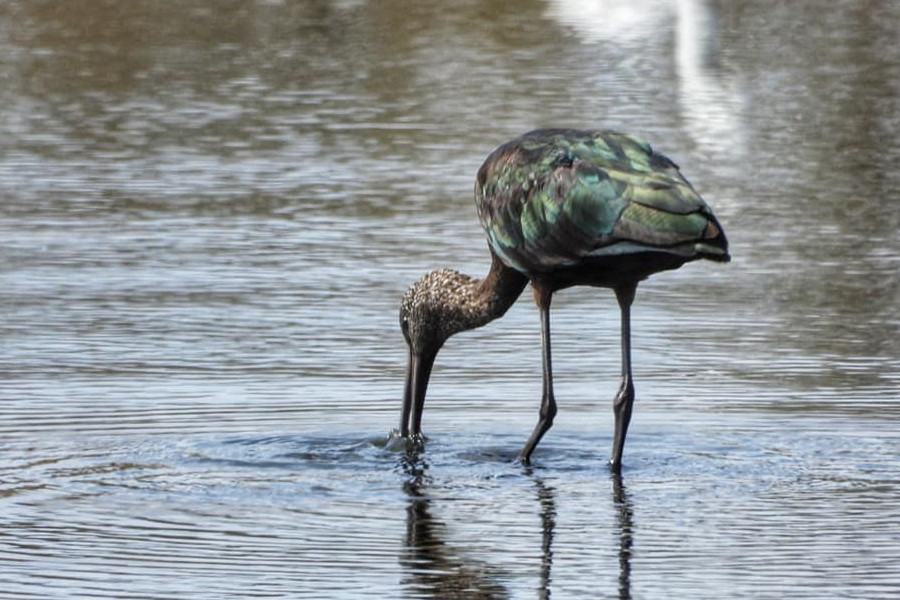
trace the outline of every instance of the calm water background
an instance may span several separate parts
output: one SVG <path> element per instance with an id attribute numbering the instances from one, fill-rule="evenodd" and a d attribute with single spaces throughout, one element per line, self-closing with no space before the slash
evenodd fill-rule
<path id="1" fill-rule="evenodd" d="M 359 598 L 872 598 L 900 596 L 900 400 L 900 3 L 671 0 L 477 2 L 12 0 L 0 7 L 0 598 Z M 527 293 L 503 320 L 450 341 L 438 360 L 425 418 L 428 447 L 412 464 L 387 439 L 398 418 L 406 349 L 397 325 L 398 298 L 428 268 L 450 265 L 477 275 L 487 271 L 487 251 L 471 200 L 474 172 L 495 144 L 539 126 L 608 127 L 639 133 L 676 160 L 715 209 L 732 242 L 732 264 L 695 263 L 642 285 L 634 313 L 637 404 L 621 482 L 606 470 L 619 361 L 617 307 L 609 291 L 576 289 L 558 295 L 553 316 L 559 417 L 528 471 L 511 463 L 535 421 L 541 386 L 538 315 Z"/>

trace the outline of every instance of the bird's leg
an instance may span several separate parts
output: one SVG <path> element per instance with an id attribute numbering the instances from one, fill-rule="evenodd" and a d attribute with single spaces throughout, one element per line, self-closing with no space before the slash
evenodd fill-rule
<path id="1" fill-rule="evenodd" d="M 616 473 L 621 472 L 621 461 L 626 436 L 631 417 L 634 398 L 634 388 L 632 379 L 631 356 L 630 308 L 634 299 L 637 283 L 628 283 L 614 288 L 620 308 L 621 316 L 622 378 L 620 387 L 613 404 L 615 419 L 615 430 L 612 457 L 610 463 L 611 469 Z"/>
<path id="2" fill-rule="evenodd" d="M 532 453 L 545 433 L 550 429 L 557 411 L 557 407 L 553 392 L 550 331 L 550 316 L 549 312 L 552 293 L 550 288 L 535 284 L 534 289 L 535 300 L 540 311 L 542 330 L 542 341 L 543 389 L 542 400 L 539 415 L 539 420 L 531 436 L 519 455 L 519 460 L 523 463 L 528 464 Z"/>

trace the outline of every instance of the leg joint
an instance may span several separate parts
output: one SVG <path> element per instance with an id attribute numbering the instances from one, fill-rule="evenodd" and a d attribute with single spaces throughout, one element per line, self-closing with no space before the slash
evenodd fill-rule
<path id="1" fill-rule="evenodd" d="M 556 415 L 558 411 L 555 401 L 548 402 L 543 402 L 539 412 L 540 420 L 548 422 L 548 426 L 552 422 Z"/>

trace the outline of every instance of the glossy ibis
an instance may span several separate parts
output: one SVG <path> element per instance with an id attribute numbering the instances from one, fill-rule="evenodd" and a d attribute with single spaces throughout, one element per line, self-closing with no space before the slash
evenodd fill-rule
<path id="1" fill-rule="evenodd" d="M 410 352 L 400 427 L 401 436 L 419 439 L 427 384 L 437 352 L 451 335 L 481 326 L 505 314 L 530 280 L 541 318 L 543 359 L 543 393 L 537 425 L 518 457 L 525 464 L 552 423 L 557 411 L 553 390 L 549 309 L 554 291 L 580 285 L 613 288 L 621 310 L 622 381 L 613 403 L 615 423 L 611 468 L 618 473 L 634 399 L 630 351 L 630 309 L 638 283 L 654 273 L 680 267 L 683 263 L 702 258 L 723 262 L 730 260 L 726 238 L 711 210 L 669 158 L 653 150 L 647 142 L 631 135 L 608 131 L 545 129 L 531 132 L 495 148 L 478 171 L 475 192 L 476 205 L 492 257 L 490 272 L 480 280 L 447 268 L 430 272 L 410 287 L 401 301 L 400 324 Z"/>

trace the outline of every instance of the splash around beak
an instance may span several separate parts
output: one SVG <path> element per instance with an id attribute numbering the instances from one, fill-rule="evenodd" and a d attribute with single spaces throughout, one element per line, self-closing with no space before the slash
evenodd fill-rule
<path id="1" fill-rule="evenodd" d="M 417 438 L 421 436 L 421 422 L 427 388 L 432 369 L 439 347 L 433 349 L 429 348 L 422 352 L 415 352 L 410 348 L 404 391 L 400 428 L 401 437 L 408 438 L 408 437 Z"/>

